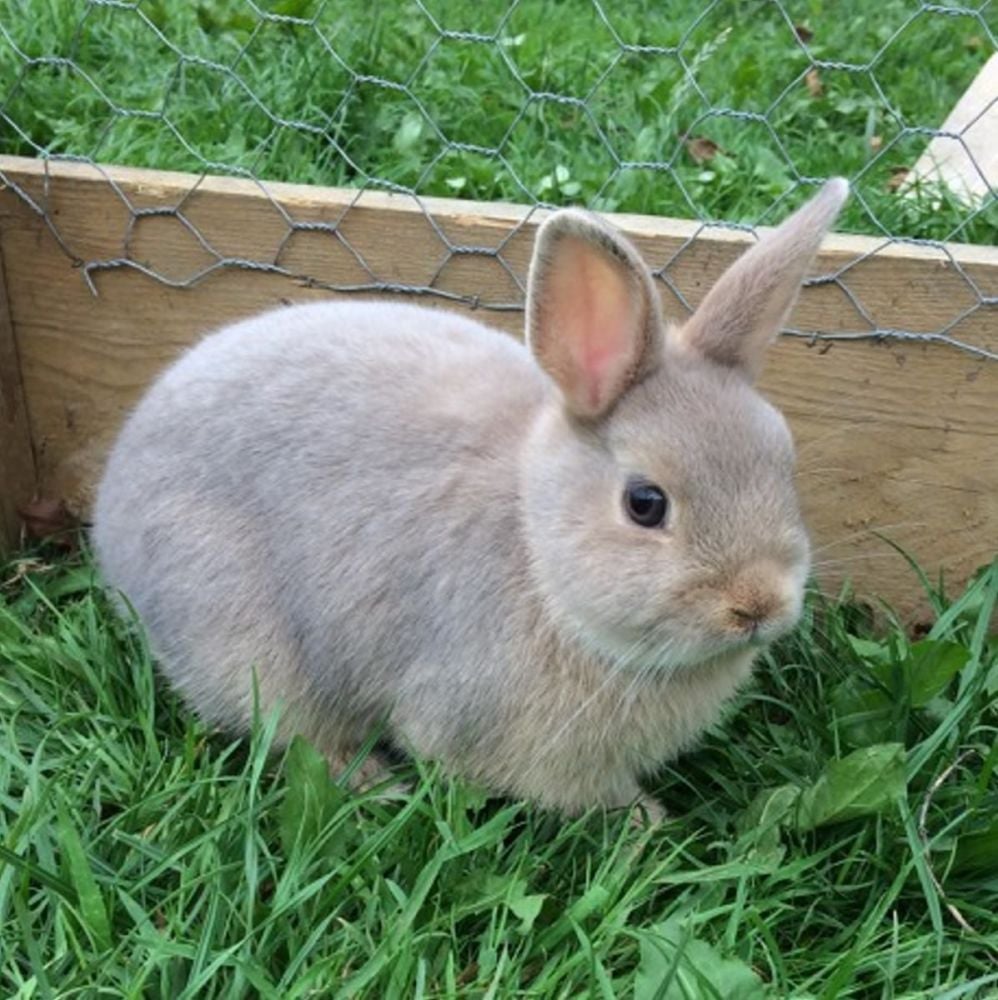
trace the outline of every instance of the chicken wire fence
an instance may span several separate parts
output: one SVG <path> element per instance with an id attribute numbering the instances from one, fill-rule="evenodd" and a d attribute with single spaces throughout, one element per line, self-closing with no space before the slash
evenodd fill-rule
<path id="1" fill-rule="evenodd" d="M 0 0 L 0 153 L 88 163 L 111 184 L 129 212 L 117 255 L 88 260 L 40 198 L 0 170 L 2 183 L 40 214 L 96 294 L 101 270 L 130 267 L 171 285 L 190 286 L 225 268 L 255 269 L 325 284 L 281 256 L 297 232 L 323 233 L 349 251 L 365 278 L 349 289 L 448 296 L 437 279 L 458 255 L 493 257 L 508 273 L 515 293 L 502 300 L 476 296 L 472 304 L 487 311 L 522 309 L 525 277 L 504 258 L 504 249 L 537 208 L 579 203 L 601 211 L 638 212 L 696 220 L 689 239 L 653 272 L 687 310 L 689 290 L 675 277 L 686 249 L 713 227 L 748 230 L 776 222 L 831 174 L 849 176 L 854 193 L 839 228 L 876 238 L 834 272 L 812 280 L 838 285 L 856 317 L 850 330 L 788 332 L 811 337 L 944 341 L 981 358 L 998 359 L 998 343 L 981 330 L 993 329 L 998 290 L 994 267 L 972 272 L 947 243 L 998 244 L 995 184 L 970 130 L 995 127 L 998 94 L 985 95 L 955 129 L 940 126 L 996 48 L 998 1 L 955 4 L 885 0 L 707 0 L 406 0 L 381 5 L 351 0 L 214 0 L 185 4 L 162 0 Z M 191 171 L 191 191 L 210 173 L 249 178 L 271 201 L 287 232 L 275 252 L 262 257 L 218 251 L 185 215 L 183 197 L 171 209 L 136 207 L 103 169 L 102 162 Z M 280 180 L 391 192 L 419 207 L 440 245 L 436 268 L 419 284 L 401 285 L 348 240 L 345 212 L 333 222 L 291 216 L 271 187 Z M 943 322 L 936 311 L 929 329 L 899 328 L 849 282 L 863 262 L 900 243 L 936 258 L 951 280 Z M 435 218 L 430 195 L 523 203 L 522 220 L 499 245 L 457 245 Z M 129 234 L 147 213 L 174 216 L 199 242 L 210 262 L 185 275 L 168 274 L 135 254 Z M 935 171 L 933 149 L 962 160 L 963 188 Z"/>

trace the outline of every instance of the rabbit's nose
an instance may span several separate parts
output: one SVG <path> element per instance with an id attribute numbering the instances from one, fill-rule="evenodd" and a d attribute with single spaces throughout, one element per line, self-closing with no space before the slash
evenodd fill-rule
<path id="1" fill-rule="evenodd" d="M 756 629 L 769 615 L 769 611 L 763 606 L 755 604 L 751 606 L 734 606 L 729 609 L 732 620 L 737 625 L 749 629 Z"/>
<path id="2" fill-rule="evenodd" d="M 752 636 L 761 631 L 765 631 L 776 620 L 785 616 L 791 602 L 785 575 L 777 566 L 766 563 L 756 563 L 736 575 L 723 590 L 724 610 L 727 627 L 737 633 Z"/>
<path id="3" fill-rule="evenodd" d="M 734 604 L 729 607 L 729 614 L 732 624 L 737 628 L 754 634 L 777 610 L 777 600 L 770 595 L 764 595 L 760 594 Z"/>
<path id="4" fill-rule="evenodd" d="M 788 568 L 772 560 L 757 559 L 737 569 L 724 579 L 719 589 L 719 601 L 720 627 L 735 641 L 770 641 L 789 630 L 795 622 L 801 606 L 801 585 Z"/>

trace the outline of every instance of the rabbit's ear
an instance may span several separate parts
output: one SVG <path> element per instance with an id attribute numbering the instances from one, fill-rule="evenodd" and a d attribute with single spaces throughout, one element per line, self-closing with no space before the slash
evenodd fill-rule
<path id="1" fill-rule="evenodd" d="M 723 365 L 741 370 L 752 380 L 758 375 L 768 346 L 786 322 L 797 298 L 802 281 L 816 254 L 823 237 L 836 218 L 849 190 L 846 180 L 837 178 L 828 182 L 817 195 L 775 229 L 765 235 L 724 273 L 693 315 L 674 335 L 679 344 Z"/>
<path id="2" fill-rule="evenodd" d="M 551 216 L 539 229 L 530 272 L 527 301 L 527 341 L 538 362 L 560 388 L 570 412 L 588 419 L 605 414 L 626 390 L 656 363 L 660 346 L 660 303 L 638 253 L 619 235 L 594 217 L 576 210 L 562 210 Z"/>

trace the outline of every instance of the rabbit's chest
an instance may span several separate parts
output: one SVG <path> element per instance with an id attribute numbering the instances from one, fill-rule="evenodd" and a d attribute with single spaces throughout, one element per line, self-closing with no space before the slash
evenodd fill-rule
<path id="1" fill-rule="evenodd" d="M 726 660 L 661 676 L 592 663 L 576 671 L 571 697 L 564 687 L 552 689 L 548 701 L 549 718 L 566 727 L 565 749 L 584 754 L 592 759 L 625 760 L 637 770 L 653 768 L 691 746 L 705 729 L 717 721 L 723 709 L 749 676 L 753 654 L 740 652 Z"/>

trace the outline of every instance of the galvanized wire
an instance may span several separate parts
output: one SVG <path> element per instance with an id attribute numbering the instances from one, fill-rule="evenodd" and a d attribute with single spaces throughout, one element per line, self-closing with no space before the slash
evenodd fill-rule
<path id="1" fill-rule="evenodd" d="M 335 0 L 243 0 L 242 4 L 205 0 L 196 13 L 232 25 L 228 45 L 212 50 L 210 31 L 196 50 L 173 35 L 161 0 L 59 0 L 65 23 L 58 48 L 41 52 L 24 36 L 28 0 L 0 0 L 0 68 L 10 70 L 0 76 L 0 152 L 26 152 L 46 160 L 86 162 L 102 173 L 130 213 L 118 255 L 88 259 L 63 232 L 45 202 L 0 172 L 0 180 L 42 218 L 96 295 L 101 271 L 130 268 L 173 287 L 190 287 L 216 271 L 234 268 L 290 275 L 280 253 L 296 232 L 325 232 L 351 253 L 366 279 L 332 287 L 338 291 L 397 291 L 462 300 L 484 310 L 521 310 L 524 281 L 503 255 L 511 239 L 533 213 L 529 211 L 498 246 L 457 245 L 438 222 L 424 197 L 440 188 L 433 172 L 453 154 L 481 158 L 510 181 L 517 201 L 536 209 L 576 199 L 598 209 L 613 208 L 613 187 L 625 176 L 642 175 L 667 181 L 678 194 L 678 215 L 699 222 L 687 242 L 654 272 L 682 307 L 690 310 L 689 291 L 676 273 L 685 252 L 711 227 L 745 230 L 774 222 L 822 178 L 801 171 L 781 131 L 781 110 L 789 99 L 824 74 L 847 74 L 864 82 L 871 107 L 893 132 L 851 176 L 865 231 L 878 237 L 876 245 L 813 282 L 836 285 L 851 306 L 857 328 L 833 331 L 787 330 L 788 334 L 826 340 L 881 339 L 946 343 L 983 359 L 998 360 L 995 343 L 962 336 L 966 321 L 998 320 L 996 288 L 981 287 L 949 246 L 995 208 L 995 191 L 981 164 L 973 163 L 984 181 L 984 196 L 968 199 L 947 230 L 931 240 L 885 222 L 864 195 L 864 185 L 901 145 L 924 145 L 940 135 L 958 142 L 973 162 L 964 134 L 983 115 L 993 113 L 998 93 L 960 133 L 944 133 L 939 126 L 950 109 L 940 106 L 933 122 L 909 121 L 878 72 L 886 55 L 906 45 L 910 27 L 926 17 L 972 25 L 982 62 L 996 51 L 993 0 L 956 4 L 916 2 L 874 52 L 821 55 L 796 17 L 794 0 L 762 0 L 739 7 L 743 16 L 766 7 L 799 57 L 799 69 L 761 107 L 734 107 L 715 101 L 703 80 L 712 45 L 695 36 L 706 21 L 738 6 L 724 0 L 705 0 L 667 45 L 631 41 L 619 29 L 618 8 L 599 0 L 581 0 L 563 6 L 567 33 L 582 9 L 599 22 L 604 39 L 602 68 L 557 89 L 531 83 L 540 71 L 512 55 L 518 42 L 511 25 L 524 0 L 501 0 L 489 30 L 449 22 L 435 0 L 410 0 L 405 16 L 420 19 L 422 50 L 395 79 L 361 69 L 330 25 Z M 446 253 L 431 280 L 415 287 L 392 280 L 351 244 L 342 224 L 349 208 L 335 222 L 291 217 L 272 192 L 273 177 L 242 156 L 220 157 L 192 142 L 171 111 L 175 94 L 183 92 L 189 74 L 209 73 L 252 114 L 263 116 L 274 139 L 299 139 L 325 156 L 331 177 L 362 192 L 374 189 L 402 194 L 418 205 Z M 275 253 L 265 258 L 218 251 L 185 213 L 185 201 L 169 209 L 134 206 L 101 165 L 101 149 L 111 131 L 125 124 L 155 130 L 178 151 L 169 163 L 143 162 L 146 167 L 174 166 L 177 155 L 194 174 L 192 192 L 205 175 L 220 174 L 251 179 L 270 200 L 287 230 Z M 785 171 L 785 182 L 750 220 L 713 217 L 689 186 L 690 142 L 720 121 L 759 131 Z M 479 143 L 450 135 L 422 94 L 419 81 L 445 46 L 487 46 L 518 101 L 496 140 Z M 604 84 L 630 60 L 666 60 L 676 69 L 677 101 L 699 110 L 686 114 L 683 131 L 652 159 L 626 156 L 597 107 Z M 955 282 L 951 314 L 933 330 L 896 329 L 850 280 L 862 263 L 898 243 L 929 248 Z M 155 103 L 121 101 L 105 82 L 101 68 L 80 64 L 79 47 L 99 17 L 110 16 L 150 34 L 173 67 Z M 378 100 L 404 100 L 422 137 L 423 159 L 406 183 L 369 169 L 340 125 L 363 88 L 373 88 Z M 601 183 L 584 185 L 558 177 L 565 168 L 552 161 L 541 184 L 527 177 L 511 153 L 513 140 L 529 116 L 554 108 L 569 113 L 607 165 Z M 304 93 L 300 109 L 260 93 L 248 66 L 261 33 L 284 29 L 306 39 L 323 61 L 315 75 L 328 71 L 340 82 L 318 96 Z M 165 213 L 176 218 L 200 245 L 210 263 L 180 278 L 162 273 L 132 253 L 131 236 L 141 219 Z M 25 110 L 25 96 L 42 72 L 66 88 L 68 116 L 77 101 L 96 107 L 103 123 L 97 141 L 54 141 Z M 454 255 L 480 255 L 496 259 L 518 294 L 503 300 L 453 295 L 437 282 Z M 363 18 L 364 7 L 343 8 L 342 18 Z M 571 144 L 571 126 L 550 135 Z M 324 286 L 317 276 L 295 272 L 293 277 Z M 719 151 L 712 142 L 700 154 L 707 161 Z"/>

